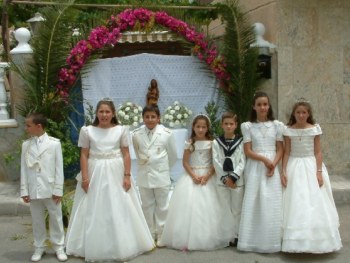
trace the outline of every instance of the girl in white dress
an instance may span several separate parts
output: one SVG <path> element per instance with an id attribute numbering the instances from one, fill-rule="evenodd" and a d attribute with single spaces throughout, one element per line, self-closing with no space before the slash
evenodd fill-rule
<path id="1" fill-rule="evenodd" d="M 282 251 L 289 252 L 326 253 L 339 250 L 342 246 L 338 229 L 339 227 L 339 220 L 332 194 L 328 173 L 322 160 L 322 156 L 320 138 L 322 131 L 319 125 L 315 123 L 312 113 L 311 105 L 302 98 L 294 105 L 287 128 L 284 132 L 285 140 L 285 151 L 283 159 L 282 183 L 285 188 L 283 196 L 283 234 Z"/>
<path id="2" fill-rule="evenodd" d="M 137 193 L 130 174 L 130 168 L 131 164 L 128 145 L 128 128 L 119 125 L 116 117 L 114 103 L 110 100 L 102 100 L 97 104 L 96 117 L 92 125 L 81 128 L 78 144 L 81 149 L 80 163 L 82 172 L 77 177 L 78 181 L 73 206 L 66 238 L 66 254 L 82 257 L 87 261 L 96 261 L 113 260 L 124 261 L 154 248 L 154 244 L 142 211 Z"/>
<path id="3" fill-rule="evenodd" d="M 281 181 L 277 165 L 281 158 L 283 153 L 283 135 L 282 137 L 283 124 L 273 118 L 273 114 L 269 99 L 266 93 L 262 92 L 257 92 L 254 96 L 250 121 L 242 123 L 241 130 L 243 135 L 244 149 L 247 159 L 244 172 L 245 184 L 245 192 L 243 202 L 239 234 L 239 238 L 237 247 L 239 250 L 266 253 L 279 252 L 281 249 L 282 199 L 282 188 Z"/>
<path id="4" fill-rule="evenodd" d="M 201 114 L 195 117 L 193 121 L 191 139 L 185 143 L 185 148 L 183 158 L 183 165 L 187 174 L 183 175 L 178 181 L 171 199 L 166 222 L 161 240 L 161 244 L 171 248 L 183 250 L 211 250 L 228 246 L 233 230 L 233 223 L 229 221 L 231 217 L 225 216 L 224 211 L 220 206 L 213 166 L 212 161 L 212 137 L 209 131 L 210 123 L 208 116 Z M 221 226 L 221 222 L 231 227 L 225 228 Z"/>

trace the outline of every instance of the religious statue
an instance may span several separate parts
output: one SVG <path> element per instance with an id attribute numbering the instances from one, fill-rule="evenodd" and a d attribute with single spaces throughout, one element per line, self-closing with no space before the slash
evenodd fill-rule
<path id="1" fill-rule="evenodd" d="M 154 79 L 152 79 L 150 83 L 150 87 L 149 85 L 148 90 L 146 97 L 146 105 L 157 105 L 158 103 L 159 95 L 159 91 L 157 81 Z"/>

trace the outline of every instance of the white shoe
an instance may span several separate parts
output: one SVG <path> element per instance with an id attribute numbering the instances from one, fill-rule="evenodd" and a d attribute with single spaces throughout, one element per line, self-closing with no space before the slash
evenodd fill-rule
<path id="1" fill-rule="evenodd" d="M 32 263 L 33 262 L 37 262 L 40 261 L 42 257 L 45 253 L 45 250 L 41 249 L 36 249 L 34 253 L 31 258 Z"/>
<path id="2" fill-rule="evenodd" d="M 158 248 L 162 248 L 166 246 L 162 243 L 164 242 L 161 242 L 160 238 L 158 241 L 157 239 L 156 245 Z"/>
<path id="3" fill-rule="evenodd" d="M 56 256 L 58 260 L 58 261 L 63 262 L 67 261 L 68 257 L 67 256 L 63 250 L 57 250 L 56 252 Z"/>

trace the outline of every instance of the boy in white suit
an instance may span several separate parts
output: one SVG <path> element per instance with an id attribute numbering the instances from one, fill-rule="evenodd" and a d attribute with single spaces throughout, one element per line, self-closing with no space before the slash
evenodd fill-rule
<path id="1" fill-rule="evenodd" d="M 235 231 L 232 235 L 232 239 L 229 245 L 236 246 L 238 241 L 238 235 L 243 198 L 244 190 L 244 181 L 242 177 L 245 164 L 245 157 L 243 149 L 242 138 L 235 135 L 235 130 L 237 127 L 237 116 L 231 112 L 226 112 L 222 114 L 221 125 L 224 131 L 224 135 L 217 138 L 213 141 L 212 149 L 213 159 L 213 163 L 217 177 L 218 190 L 222 206 L 230 212 L 232 216 L 232 223 Z"/>
<path id="2" fill-rule="evenodd" d="M 64 231 L 62 219 L 61 200 L 63 193 L 63 184 L 64 180 L 63 167 L 63 159 L 60 141 L 58 139 L 48 136 L 44 129 L 47 124 L 47 119 L 42 113 L 32 113 L 25 119 L 26 132 L 33 137 L 23 142 L 22 146 L 21 161 L 21 196 L 25 203 L 30 203 L 30 208 L 32 219 L 32 223 L 35 251 L 30 260 L 34 262 L 40 261 L 45 251 L 46 232 L 45 215 L 45 209 L 48 209 L 49 217 L 50 239 L 56 253 L 58 261 L 66 261 L 67 257 L 64 251 Z"/>
<path id="3" fill-rule="evenodd" d="M 142 111 L 143 121 L 145 125 L 135 130 L 132 135 L 132 140 L 138 164 L 137 177 L 137 183 L 139 190 L 142 203 L 142 208 L 148 225 L 154 240 L 158 240 L 156 244 L 160 247 L 161 245 L 158 241 L 160 240 L 167 214 L 168 208 L 168 197 L 171 183 L 170 176 L 170 169 L 175 163 L 177 158 L 176 143 L 171 130 L 159 124 L 160 118 L 160 112 L 157 105 L 146 105 Z"/>

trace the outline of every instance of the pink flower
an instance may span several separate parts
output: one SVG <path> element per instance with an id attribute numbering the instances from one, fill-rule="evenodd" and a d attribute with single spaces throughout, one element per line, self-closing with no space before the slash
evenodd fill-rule
<path id="1" fill-rule="evenodd" d="M 88 39 L 79 41 L 71 51 L 66 60 L 68 67 L 61 69 L 58 75 L 58 83 L 56 87 L 57 91 L 62 98 L 67 98 L 69 94 L 69 89 L 74 83 L 80 71 L 91 55 L 94 50 L 98 50 L 108 45 L 116 45 L 121 36 L 121 32 L 128 30 L 143 29 L 153 25 L 153 19 L 156 24 L 161 25 L 182 36 L 188 41 L 194 44 L 192 51 L 200 60 L 205 61 L 222 84 L 231 78 L 226 71 L 226 65 L 223 57 L 218 56 L 217 48 L 206 40 L 204 34 L 196 32 L 195 29 L 184 22 L 173 17 L 162 11 L 156 12 L 142 8 L 137 9 L 126 9 L 116 16 L 112 15 L 105 26 L 100 26 L 93 29 L 90 33 Z"/>

